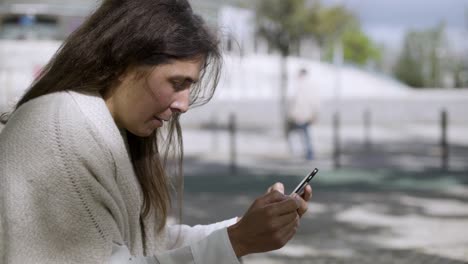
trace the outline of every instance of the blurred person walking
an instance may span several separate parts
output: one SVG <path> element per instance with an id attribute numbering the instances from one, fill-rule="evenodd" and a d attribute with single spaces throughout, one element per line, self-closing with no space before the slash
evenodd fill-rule
<path id="1" fill-rule="evenodd" d="M 208 264 L 239 263 L 239 257 L 252 253 L 269 251 L 282 247 L 295 235 L 300 218 L 305 212 L 313 190 L 308 186 L 302 196 L 285 196 L 282 184 L 278 183 L 269 188 L 267 193 L 257 198 L 243 216 L 210 225 L 189 226 L 167 224 L 168 217 L 176 209 L 172 201 L 175 197 L 181 217 L 183 182 L 182 167 L 183 149 L 179 117 L 191 107 L 205 103 L 212 97 L 219 78 L 221 59 L 217 38 L 209 31 L 200 17 L 193 12 L 186 0 L 106 0 L 65 42 L 19 102 L 11 114 L 1 116 L 5 126 L 0 135 L 0 263 L 185 263 Z"/>
<path id="2" fill-rule="evenodd" d="M 296 131 L 302 139 L 302 147 L 301 151 L 306 160 L 312 160 L 314 157 L 314 152 L 312 140 L 312 126 L 316 121 L 318 117 L 319 107 L 319 93 L 317 87 L 310 81 L 308 71 L 306 68 L 301 68 L 298 73 L 296 82 L 294 92 L 288 103 L 287 120 L 287 132 L 290 149 L 294 153 L 297 148 L 295 148 L 295 141 L 293 135 Z"/>

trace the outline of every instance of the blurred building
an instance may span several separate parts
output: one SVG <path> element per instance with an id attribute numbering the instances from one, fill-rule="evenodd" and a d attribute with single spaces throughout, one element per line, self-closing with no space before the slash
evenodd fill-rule
<path id="1" fill-rule="evenodd" d="M 35 40 L 62 40 L 67 36 L 83 22 L 84 18 L 96 5 L 95 1 L 88 0 L 74 1 L 65 1 L 47 0 L 43 1 L 21 0 L 0 0 L 0 39 Z"/>
<path id="2" fill-rule="evenodd" d="M 21 0 L 0 0 L 0 112 L 11 107 L 16 100 L 21 96 L 40 72 L 42 68 L 53 55 L 66 37 L 80 25 L 97 3 L 92 0 L 68 1 L 47 0 L 43 1 Z"/>

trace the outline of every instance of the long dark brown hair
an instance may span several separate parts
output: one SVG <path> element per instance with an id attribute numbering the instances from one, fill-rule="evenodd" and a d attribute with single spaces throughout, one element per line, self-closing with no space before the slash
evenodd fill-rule
<path id="1" fill-rule="evenodd" d="M 174 60 L 187 60 L 203 58 L 205 63 L 200 80 L 191 90 L 191 106 L 204 104 L 212 97 L 220 76 L 221 58 L 217 38 L 207 27 L 201 17 L 195 14 L 186 0 L 105 0 L 99 8 L 74 32 L 68 37 L 49 63 L 45 67 L 42 73 L 34 82 L 17 104 L 15 110 L 27 102 L 37 97 L 55 92 L 70 90 L 81 92 L 98 92 L 103 95 L 128 68 L 138 66 L 153 66 L 169 63 Z M 179 116 L 175 115 L 164 130 L 156 130 L 151 137 L 142 138 L 127 132 L 127 137 L 132 163 L 143 192 L 143 216 L 146 217 L 153 210 L 157 213 L 159 221 L 157 227 L 160 232 L 166 224 L 166 219 L 172 207 L 171 199 L 172 195 L 171 188 L 175 186 L 175 192 L 181 209 L 183 183 L 182 170 L 183 146 Z M 7 123 L 8 115 L 2 115 L 3 122 Z M 168 168 L 169 164 L 175 165 L 170 171 Z"/>

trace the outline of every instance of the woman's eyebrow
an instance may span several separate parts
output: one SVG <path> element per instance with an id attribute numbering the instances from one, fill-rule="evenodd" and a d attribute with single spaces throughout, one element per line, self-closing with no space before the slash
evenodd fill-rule
<path id="1" fill-rule="evenodd" d="M 195 83 L 199 80 L 197 79 L 193 79 L 192 77 L 184 75 L 174 75 L 176 76 L 171 76 L 169 79 L 172 81 L 181 81 L 186 82 Z"/>

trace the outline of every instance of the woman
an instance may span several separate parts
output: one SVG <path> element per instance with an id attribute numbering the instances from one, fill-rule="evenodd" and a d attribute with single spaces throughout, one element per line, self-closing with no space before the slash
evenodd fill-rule
<path id="1" fill-rule="evenodd" d="M 171 208 L 171 189 L 175 190 L 180 209 L 182 190 L 182 142 L 180 134 L 179 116 L 191 106 L 204 103 L 211 98 L 219 76 L 221 58 L 216 39 L 206 28 L 201 18 L 193 13 L 188 2 L 181 0 L 106 0 L 80 28 L 69 37 L 29 90 L 18 103 L 0 137 L 0 191 L 1 231 L 0 258 L 5 263 L 237 263 L 238 258 L 247 254 L 272 250 L 283 246 L 295 233 L 300 216 L 307 210 L 307 201 L 311 196 L 310 185 L 302 197 L 290 197 L 282 194 L 282 184 L 273 185 L 266 194 L 255 201 L 243 217 L 205 226 L 167 226 L 166 221 Z"/>

